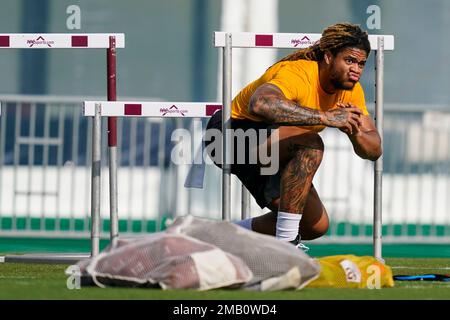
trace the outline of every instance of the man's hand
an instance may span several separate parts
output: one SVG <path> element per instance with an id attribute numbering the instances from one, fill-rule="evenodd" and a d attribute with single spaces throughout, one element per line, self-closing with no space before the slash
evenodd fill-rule
<path id="1" fill-rule="evenodd" d="M 359 129 L 362 124 L 361 115 L 362 115 L 362 111 L 354 105 L 349 104 L 345 104 L 337 103 L 338 108 L 334 109 L 324 112 L 324 116 L 322 120 L 323 124 L 329 127 L 335 127 L 348 134 L 356 133 L 359 132 Z"/>
<path id="2" fill-rule="evenodd" d="M 347 128 L 338 128 L 342 131 L 347 134 L 352 144 L 357 155 L 364 159 L 368 159 L 374 161 L 380 157 L 382 153 L 381 143 L 381 139 L 373 123 L 372 119 L 368 116 L 360 115 L 360 125 L 356 129 L 352 131 L 348 131 Z M 356 107 L 350 103 L 344 104 L 337 103 L 338 108 L 343 108 L 349 110 Z"/>

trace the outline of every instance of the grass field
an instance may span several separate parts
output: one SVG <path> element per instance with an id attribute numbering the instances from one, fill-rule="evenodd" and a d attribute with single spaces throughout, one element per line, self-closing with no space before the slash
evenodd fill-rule
<path id="1" fill-rule="evenodd" d="M 307 288 L 297 291 L 259 292 L 250 292 L 234 290 L 216 290 L 204 292 L 199 292 L 186 290 L 166 291 L 157 289 L 111 288 L 83 287 L 78 290 L 69 290 L 66 286 L 67 276 L 63 273 L 68 265 L 25 264 L 6 263 L 0 263 L 0 299 L 117 299 L 124 300 L 129 299 L 188 300 L 256 300 L 260 299 L 269 300 L 348 299 L 400 299 L 404 300 L 415 299 L 450 299 L 450 283 L 442 282 L 396 282 L 394 288 L 385 288 L 377 290 L 361 289 L 325 289 Z M 390 258 L 385 261 L 393 270 L 394 274 L 450 273 L 450 259 L 440 258 Z"/>

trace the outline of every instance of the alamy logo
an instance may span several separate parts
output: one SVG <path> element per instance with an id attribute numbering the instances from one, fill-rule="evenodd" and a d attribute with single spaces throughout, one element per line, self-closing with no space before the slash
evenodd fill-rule
<path id="1" fill-rule="evenodd" d="M 49 41 L 45 40 L 42 36 L 40 36 L 36 39 L 31 40 L 27 40 L 27 44 L 28 44 L 30 48 L 36 45 L 36 46 L 43 45 L 45 46 L 46 45 L 51 48 L 54 43 L 55 42 L 51 40 Z"/>
<path id="2" fill-rule="evenodd" d="M 181 114 L 183 117 L 189 111 L 187 110 L 183 110 L 177 109 L 179 108 L 174 105 L 173 105 L 169 108 L 160 108 L 160 112 L 162 116 L 166 116 L 168 114 Z"/>
<path id="3" fill-rule="evenodd" d="M 193 120 L 192 127 L 197 130 L 190 130 L 183 128 L 175 129 L 172 133 L 171 140 L 174 144 L 171 154 L 171 162 L 177 165 L 198 164 L 212 164 L 213 162 L 217 164 L 261 164 L 260 175 L 273 175 L 277 173 L 279 168 L 279 143 L 271 143 L 279 140 L 278 130 L 270 129 L 270 143 L 264 143 L 260 144 L 257 142 L 266 140 L 269 134 L 268 129 L 249 129 L 244 131 L 243 129 L 226 129 L 225 134 L 227 141 L 230 141 L 230 152 L 226 154 L 225 160 L 222 156 L 222 140 L 223 138 L 221 130 L 214 128 L 203 130 L 203 125 L 201 120 Z M 198 152 L 193 152 L 194 146 L 199 147 L 209 142 L 207 146 L 198 149 Z"/>
<path id="4" fill-rule="evenodd" d="M 307 46 L 314 44 L 313 41 L 311 41 L 309 37 L 305 35 L 305 36 L 300 39 L 296 38 L 291 40 L 291 43 L 295 45 L 293 46 L 296 47 L 300 45 L 309 45 Z"/>
<path id="5" fill-rule="evenodd" d="M 77 265 L 70 265 L 65 271 L 65 273 L 68 277 L 66 281 L 66 285 L 67 289 L 71 290 L 76 289 L 81 289 L 81 271 L 79 266 Z"/>

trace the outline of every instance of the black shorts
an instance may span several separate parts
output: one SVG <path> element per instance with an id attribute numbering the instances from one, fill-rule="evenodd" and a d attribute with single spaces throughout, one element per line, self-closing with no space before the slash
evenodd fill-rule
<path id="1" fill-rule="evenodd" d="M 245 164 L 238 163 L 238 158 L 237 141 L 235 136 L 234 145 L 234 160 L 231 166 L 231 173 L 236 175 L 249 191 L 255 199 L 258 204 L 261 208 L 265 208 L 272 199 L 279 197 L 279 173 L 273 176 L 261 174 L 261 166 L 256 163 L 250 163 L 250 158 L 249 153 L 250 147 L 248 139 L 245 142 L 245 147 L 238 150 L 245 150 Z M 257 130 L 264 129 L 268 133 L 261 137 L 257 134 L 257 141 L 258 145 L 270 136 L 271 130 L 275 128 L 274 126 L 263 122 L 259 122 L 248 120 L 231 119 L 231 130 L 241 129 L 245 131 L 249 129 Z M 211 117 L 207 125 L 207 130 L 213 128 L 222 131 L 222 112 L 220 109 Z M 215 156 L 214 151 L 207 147 L 215 140 L 213 139 L 210 141 L 205 141 L 206 150 L 210 156 Z M 214 163 L 221 169 L 220 163 Z"/>

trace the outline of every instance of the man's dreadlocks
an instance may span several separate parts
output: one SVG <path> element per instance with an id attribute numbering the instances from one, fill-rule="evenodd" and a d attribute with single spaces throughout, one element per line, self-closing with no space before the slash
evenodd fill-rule
<path id="1" fill-rule="evenodd" d="M 371 50 L 367 32 L 364 31 L 357 25 L 349 23 L 338 23 L 327 28 L 323 31 L 321 39 L 310 47 L 299 50 L 283 58 L 278 62 L 285 61 L 293 61 L 303 59 L 303 60 L 320 61 L 324 58 L 324 52 L 328 50 L 335 56 L 342 48 L 352 47 L 361 49 L 366 51 L 368 57 Z"/>

